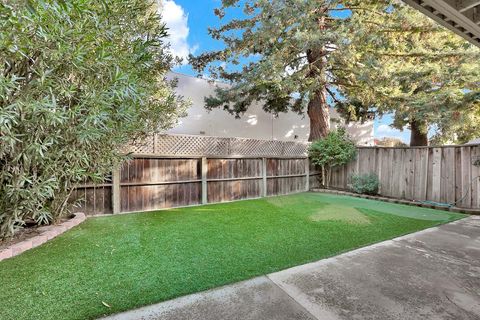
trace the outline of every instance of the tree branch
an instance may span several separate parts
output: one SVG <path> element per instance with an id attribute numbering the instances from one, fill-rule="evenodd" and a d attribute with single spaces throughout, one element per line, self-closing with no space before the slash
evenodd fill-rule
<path id="1" fill-rule="evenodd" d="M 335 96 L 333 92 L 327 87 L 325 87 L 327 92 L 332 98 L 336 103 L 340 103 L 340 102 Z"/>

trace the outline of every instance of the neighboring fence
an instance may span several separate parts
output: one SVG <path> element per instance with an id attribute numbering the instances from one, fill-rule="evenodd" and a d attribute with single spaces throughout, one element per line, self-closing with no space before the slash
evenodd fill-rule
<path id="1" fill-rule="evenodd" d="M 78 186 L 72 196 L 72 200 L 83 200 L 81 210 L 88 214 L 97 214 L 142 211 L 253 198 L 304 191 L 318 186 L 318 172 L 311 172 L 307 154 L 308 143 L 269 141 L 250 139 L 224 138 L 197 136 L 162 135 L 150 138 L 147 143 L 137 144 L 133 147 L 134 159 L 126 163 L 112 174 L 112 182 L 107 184 Z"/>
<path id="2" fill-rule="evenodd" d="M 329 187 L 341 189 L 348 189 L 349 179 L 353 173 L 376 173 L 380 181 L 380 195 L 403 199 L 423 201 L 432 201 L 444 203 L 455 203 L 457 207 L 472 208 L 480 208 L 480 145 L 462 146 L 395 148 L 359 147 L 357 159 L 345 166 L 333 169 Z"/>

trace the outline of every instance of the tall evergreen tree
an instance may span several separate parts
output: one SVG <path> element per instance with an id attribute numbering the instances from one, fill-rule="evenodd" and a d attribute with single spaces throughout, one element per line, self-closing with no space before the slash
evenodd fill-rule
<path id="1" fill-rule="evenodd" d="M 216 96 L 206 98 L 206 108 L 222 107 L 235 115 L 243 114 L 254 101 L 262 101 L 265 111 L 275 113 L 293 111 L 300 113 L 307 112 L 310 119 L 310 141 L 326 136 L 329 128 L 328 96 L 348 119 L 360 119 L 372 107 L 381 115 L 388 112 L 395 112 L 394 126 L 402 129 L 408 124 L 412 130 L 412 145 L 426 144 L 428 125 L 437 124 L 453 113 L 462 115 L 475 104 L 478 87 L 478 51 L 466 42 L 401 2 L 393 0 L 378 1 L 280 0 L 276 1 L 258 0 L 224 0 L 216 13 L 222 20 L 228 10 L 242 8 L 246 18 L 231 20 L 220 27 L 208 30 L 213 38 L 224 41 L 225 49 L 206 53 L 189 59 L 193 66 L 199 73 L 207 70 L 212 78 L 228 80 L 232 87 L 217 89 Z"/>
<path id="2" fill-rule="evenodd" d="M 334 16 L 347 9 L 339 7 L 341 1 L 325 0 L 308 1 L 298 0 L 280 0 L 276 1 L 258 0 L 222 0 L 222 6 L 214 12 L 221 19 L 225 16 L 227 9 L 242 7 L 245 18 L 231 20 L 220 27 L 208 30 L 212 37 L 225 43 L 225 49 L 202 54 L 196 57 L 189 57 L 194 69 L 201 73 L 208 69 L 209 75 L 215 79 L 228 80 L 232 86 L 228 88 L 217 88 L 216 96 L 205 99 L 207 108 L 221 107 L 236 115 L 243 113 L 255 101 L 262 101 L 265 111 L 275 113 L 291 111 L 302 113 L 306 111 L 310 119 L 310 134 L 309 141 L 324 137 L 328 133 L 330 122 L 327 98 L 337 87 L 353 85 L 348 77 L 337 76 L 337 70 L 342 67 L 338 62 L 337 56 L 342 55 L 339 46 L 344 46 L 343 35 L 338 32 L 342 19 Z M 236 69 L 227 67 L 240 64 Z M 227 66 L 220 64 L 214 62 L 224 62 Z"/>
<path id="3" fill-rule="evenodd" d="M 460 142 L 464 142 L 466 138 L 472 135 L 470 128 L 479 118 L 471 115 L 478 111 L 480 100 L 480 50 L 458 36 L 401 2 L 393 1 L 386 14 L 378 15 L 378 10 L 366 11 L 354 11 L 349 23 L 362 26 L 350 34 L 350 46 L 343 57 L 363 67 L 355 69 L 353 76 L 359 87 L 348 87 L 343 93 L 354 101 L 362 101 L 355 107 L 343 103 L 344 112 L 359 112 L 358 107 L 367 108 L 374 106 L 379 114 L 394 112 L 394 127 L 402 130 L 407 126 L 411 131 L 410 146 L 428 145 L 428 130 L 433 127 L 437 130 L 436 138 L 438 142 L 449 140 L 453 142 L 460 138 Z M 451 131 L 456 128 L 456 134 Z"/>

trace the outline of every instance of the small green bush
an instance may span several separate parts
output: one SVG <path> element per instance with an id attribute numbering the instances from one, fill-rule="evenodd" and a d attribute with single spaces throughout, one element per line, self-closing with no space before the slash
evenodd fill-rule
<path id="1" fill-rule="evenodd" d="M 374 172 L 369 174 L 356 174 L 351 177 L 351 186 L 352 190 L 356 193 L 363 194 L 374 195 L 378 194 L 379 186 L 379 181 L 378 177 Z"/>
<path id="2" fill-rule="evenodd" d="M 356 157 L 357 150 L 354 141 L 349 136 L 344 128 L 340 128 L 329 132 L 325 138 L 313 142 L 309 149 L 309 157 L 313 164 L 320 166 L 322 169 L 322 182 L 324 186 L 329 187 L 330 172 L 332 167 L 345 165 Z"/>

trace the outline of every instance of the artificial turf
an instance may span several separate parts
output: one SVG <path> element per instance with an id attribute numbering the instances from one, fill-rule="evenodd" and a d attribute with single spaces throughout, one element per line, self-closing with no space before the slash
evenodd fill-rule
<path id="1" fill-rule="evenodd" d="M 0 263 L 0 319 L 87 319 L 121 311 L 269 273 L 330 256 L 369 244 L 464 217 L 459 214 L 343 196 L 311 193 L 293 195 L 136 214 L 131 214 L 93 218 L 46 244 Z"/>

